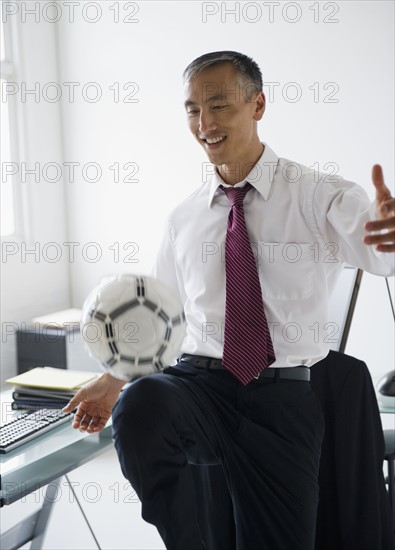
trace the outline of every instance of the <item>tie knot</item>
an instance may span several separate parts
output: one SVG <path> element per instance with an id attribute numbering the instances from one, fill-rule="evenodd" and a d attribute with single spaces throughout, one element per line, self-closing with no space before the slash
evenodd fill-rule
<path id="1" fill-rule="evenodd" d="M 252 186 L 247 182 L 244 187 L 238 188 L 232 187 L 224 188 L 222 185 L 221 188 L 227 196 L 228 199 L 232 206 L 242 205 L 246 194 Z"/>

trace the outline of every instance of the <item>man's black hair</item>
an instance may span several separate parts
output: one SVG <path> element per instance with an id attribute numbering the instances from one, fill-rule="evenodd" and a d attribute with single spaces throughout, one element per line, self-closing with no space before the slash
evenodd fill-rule
<path id="1" fill-rule="evenodd" d="M 188 65 L 183 74 L 184 82 L 189 81 L 200 72 L 209 67 L 225 63 L 231 63 L 242 77 L 246 85 L 247 97 L 249 98 L 256 93 L 262 91 L 263 85 L 262 73 L 257 63 L 251 58 L 238 52 L 232 51 L 218 51 L 205 54 L 195 59 Z"/>

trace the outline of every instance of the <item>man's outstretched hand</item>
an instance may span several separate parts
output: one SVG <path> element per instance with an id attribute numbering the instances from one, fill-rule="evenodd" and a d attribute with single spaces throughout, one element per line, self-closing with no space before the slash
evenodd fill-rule
<path id="1" fill-rule="evenodd" d="M 107 372 L 99 378 L 78 391 L 63 409 L 64 412 L 71 412 L 78 404 L 78 408 L 75 415 L 72 427 L 90 433 L 95 433 L 99 432 L 104 428 L 107 421 L 111 417 L 112 410 L 119 395 L 121 389 L 127 382 L 117 379 Z"/>
<path id="2" fill-rule="evenodd" d="M 379 219 L 375 221 L 370 221 L 365 224 L 365 228 L 369 233 L 381 231 L 376 234 L 369 234 L 364 237 L 364 243 L 370 245 L 376 245 L 377 250 L 383 252 L 395 252 L 395 200 L 391 195 L 390 190 L 385 186 L 382 169 L 380 165 L 374 165 L 372 171 L 372 180 L 376 190 L 376 209 Z"/>

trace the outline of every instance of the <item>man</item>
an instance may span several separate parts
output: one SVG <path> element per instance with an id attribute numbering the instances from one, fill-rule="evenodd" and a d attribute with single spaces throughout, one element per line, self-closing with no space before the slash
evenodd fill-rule
<path id="1" fill-rule="evenodd" d="M 334 183 L 296 163 L 280 158 L 258 138 L 257 125 L 265 113 L 265 97 L 262 91 L 262 75 L 256 63 L 245 55 L 228 51 L 206 54 L 193 61 L 185 71 L 186 112 L 190 129 L 215 168 L 214 175 L 171 213 L 153 273 L 175 290 L 183 301 L 188 328 L 179 362 L 160 373 L 138 379 L 121 394 L 113 413 L 114 439 L 122 470 L 141 499 L 143 518 L 156 526 L 168 550 L 297 550 L 313 549 L 318 491 L 317 480 L 320 450 L 324 430 L 321 408 L 309 384 L 309 367 L 325 357 L 330 349 L 325 337 L 328 298 L 345 261 L 379 275 L 393 274 L 392 253 L 395 249 L 395 203 L 384 183 L 381 168 L 374 165 L 372 177 L 377 201 L 371 206 L 361 187 L 340 178 Z M 208 546 L 199 521 L 204 503 L 198 501 L 190 464 L 222 465 L 232 503 L 235 529 L 232 548 Z M 79 404 L 73 426 L 92 433 L 102 430 L 125 383 L 106 373 L 96 382 L 81 391 L 68 404 L 67 411 Z"/>

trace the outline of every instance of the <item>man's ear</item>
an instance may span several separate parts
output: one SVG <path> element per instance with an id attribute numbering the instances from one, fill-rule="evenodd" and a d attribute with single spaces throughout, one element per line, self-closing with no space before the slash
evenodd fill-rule
<path id="1" fill-rule="evenodd" d="M 258 92 L 258 93 L 253 100 L 255 104 L 255 109 L 254 116 L 253 118 L 257 121 L 261 120 L 264 114 L 266 105 L 266 101 L 265 94 L 262 92 Z"/>

